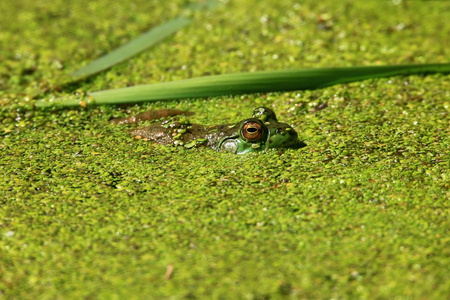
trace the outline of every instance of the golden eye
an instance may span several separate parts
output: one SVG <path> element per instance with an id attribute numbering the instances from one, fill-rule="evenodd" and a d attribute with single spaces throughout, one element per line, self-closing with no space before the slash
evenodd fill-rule
<path id="1" fill-rule="evenodd" d="M 250 121 L 250 122 L 245 123 L 242 128 L 242 136 L 246 139 L 250 141 L 255 141 L 259 139 L 260 139 L 263 134 L 263 130 L 261 124 L 254 122 Z"/>

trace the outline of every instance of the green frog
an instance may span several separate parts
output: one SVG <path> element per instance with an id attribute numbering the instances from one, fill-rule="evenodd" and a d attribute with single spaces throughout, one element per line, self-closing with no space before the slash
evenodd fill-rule
<path id="1" fill-rule="evenodd" d="M 240 154 L 263 151 L 270 149 L 278 149 L 283 148 L 298 149 L 306 146 L 304 142 L 300 141 L 297 133 L 292 127 L 285 123 L 278 122 L 276 115 L 270 108 L 264 107 L 258 107 L 253 112 L 252 118 L 245 119 L 235 124 L 217 125 L 207 126 L 192 124 L 185 117 L 177 120 L 167 120 L 161 124 L 157 124 L 142 128 L 133 129 L 131 132 L 136 138 L 143 139 L 165 145 L 180 145 L 187 148 L 200 147 L 208 147 L 218 151 L 223 151 Z M 142 121 L 159 119 L 165 117 L 183 115 L 187 116 L 193 114 L 190 112 L 172 109 L 163 109 L 142 113 L 132 117 L 117 119 L 113 119 L 112 122 L 118 124 L 124 124 L 137 123 Z"/>

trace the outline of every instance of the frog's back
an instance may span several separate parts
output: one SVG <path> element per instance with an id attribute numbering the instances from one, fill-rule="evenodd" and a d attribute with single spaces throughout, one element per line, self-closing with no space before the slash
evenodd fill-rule
<path id="1" fill-rule="evenodd" d="M 171 127 L 164 127 L 158 124 L 147 126 L 147 127 L 135 129 L 130 133 L 143 139 L 164 145 L 172 145 L 177 143 L 187 144 L 193 141 L 200 140 L 204 140 L 203 146 L 209 147 L 215 149 L 222 138 L 230 135 L 236 131 L 237 127 L 236 125 L 226 125 L 206 126 L 195 124 L 184 126 L 186 125 L 177 124 Z"/>

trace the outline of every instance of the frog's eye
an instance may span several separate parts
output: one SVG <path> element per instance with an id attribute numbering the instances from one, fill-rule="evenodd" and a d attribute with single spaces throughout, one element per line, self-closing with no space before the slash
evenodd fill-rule
<path id="1" fill-rule="evenodd" d="M 259 119 L 264 122 L 277 123 L 277 118 L 273 110 L 269 108 L 265 107 L 257 107 L 253 112 L 253 118 L 255 118 Z"/>
<path id="2" fill-rule="evenodd" d="M 244 124 L 241 130 L 241 133 L 243 137 L 249 141 L 255 141 L 261 138 L 263 134 L 263 130 L 262 125 L 257 122 L 251 121 L 249 121 Z"/>

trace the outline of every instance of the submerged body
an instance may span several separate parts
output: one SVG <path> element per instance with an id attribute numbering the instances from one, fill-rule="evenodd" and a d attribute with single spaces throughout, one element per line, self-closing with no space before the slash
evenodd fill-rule
<path id="1" fill-rule="evenodd" d="M 252 118 L 243 120 L 235 124 L 207 126 L 191 124 L 186 120 L 166 122 L 132 130 L 131 133 L 137 137 L 165 145 L 182 145 L 187 148 L 203 146 L 211 148 L 218 151 L 225 151 L 239 154 L 262 151 L 269 149 L 287 148 L 296 149 L 306 146 L 303 142 L 298 139 L 298 134 L 292 127 L 287 124 L 278 122 L 275 114 L 271 109 L 264 107 L 260 107 L 254 110 Z M 156 119 L 163 117 L 179 115 L 189 115 L 193 113 L 177 110 L 161 110 L 143 113 L 129 118 L 112 120 L 118 124 L 137 123 L 140 121 Z"/>

